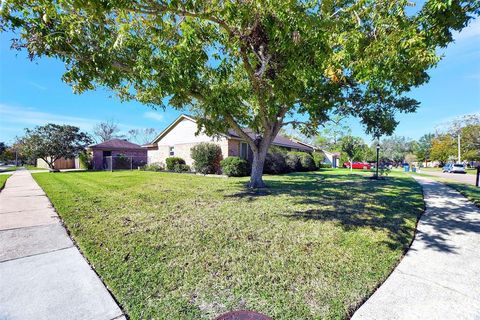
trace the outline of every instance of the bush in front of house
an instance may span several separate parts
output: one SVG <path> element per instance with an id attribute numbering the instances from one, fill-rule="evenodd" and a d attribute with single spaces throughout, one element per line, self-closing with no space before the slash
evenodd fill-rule
<path id="1" fill-rule="evenodd" d="M 175 169 L 175 166 L 182 165 L 186 165 L 186 163 L 184 159 L 179 157 L 169 157 L 167 158 L 166 159 L 166 166 L 167 170 L 172 171 L 176 170 Z"/>
<path id="2" fill-rule="evenodd" d="M 300 161 L 302 169 L 300 170 L 305 171 L 315 171 L 317 168 L 313 157 L 311 154 L 304 152 L 299 152 L 298 154 L 300 158 Z"/>
<path id="3" fill-rule="evenodd" d="M 321 164 L 317 167 L 320 169 L 321 168 L 332 168 L 332 164 L 326 163 L 320 163 Z"/>
<path id="4" fill-rule="evenodd" d="M 222 159 L 222 152 L 220 146 L 216 144 L 212 143 L 201 143 L 191 148 L 191 157 L 194 161 L 194 164 L 193 164 L 195 171 L 204 174 L 215 174 L 220 172 L 220 163 Z"/>
<path id="5" fill-rule="evenodd" d="M 286 157 L 283 153 L 273 152 L 269 152 L 266 156 L 265 162 L 264 165 L 264 173 L 269 174 L 280 174 L 289 172 L 289 170 L 285 161 Z"/>
<path id="6" fill-rule="evenodd" d="M 163 171 L 164 169 L 164 167 L 162 163 L 157 162 L 155 163 L 148 164 L 142 167 L 143 170 L 148 171 L 155 171 L 153 172 Z"/>
<path id="7" fill-rule="evenodd" d="M 248 163 L 246 160 L 242 159 L 239 157 L 230 156 L 220 161 L 220 163 L 223 174 L 230 176 L 236 177 L 247 176 L 248 174 Z"/>
<path id="8" fill-rule="evenodd" d="M 177 173 L 190 172 L 191 170 L 190 166 L 183 164 L 178 163 L 176 164 L 175 164 L 172 171 L 176 172 Z"/>
<path id="9" fill-rule="evenodd" d="M 79 159 L 79 165 L 80 169 L 92 169 L 93 166 L 92 155 L 86 152 L 81 152 L 78 157 Z"/>
<path id="10" fill-rule="evenodd" d="M 297 152 L 288 152 L 285 157 L 286 167 L 287 165 L 287 170 L 290 172 L 295 172 L 302 171 L 302 167 L 300 157 Z"/>
<path id="11" fill-rule="evenodd" d="M 323 153 L 321 152 L 313 152 L 312 154 L 315 164 L 317 168 L 321 168 L 321 166 L 323 163 L 325 157 Z"/>

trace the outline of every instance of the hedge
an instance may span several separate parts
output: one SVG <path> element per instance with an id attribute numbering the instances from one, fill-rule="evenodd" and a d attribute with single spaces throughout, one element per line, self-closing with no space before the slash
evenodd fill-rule
<path id="1" fill-rule="evenodd" d="M 268 153 L 265 160 L 264 167 L 264 173 L 269 174 L 280 174 L 289 172 L 285 159 L 285 155 L 281 153 Z"/>
<path id="2" fill-rule="evenodd" d="M 238 177 L 243 176 L 247 176 L 248 174 L 248 162 L 245 160 L 238 157 L 231 156 L 221 160 L 220 164 L 223 174 L 230 176 Z"/>
<path id="3" fill-rule="evenodd" d="M 167 170 L 172 171 L 174 171 L 176 165 L 184 165 L 186 164 L 185 160 L 179 157 L 169 157 L 167 158 L 166 159 L 166 166 Z"/>

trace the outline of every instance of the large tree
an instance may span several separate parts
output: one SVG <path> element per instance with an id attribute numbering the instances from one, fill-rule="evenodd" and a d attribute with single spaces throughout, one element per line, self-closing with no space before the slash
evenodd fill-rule
<path id="1" fill-rule="evenodd" d="M 61 158 L 73 158 L 83 151 L 84 151 L 86 146 L 92 142 L 88 134 L 81 132 L 78 127 L 68 125 L 48 124 L 43 126 L 38 126 L 33 129 L 25 129 L 25 136 L 21 138 L 18 143 L 21 147 L 22 154 L 29 159 L 35 159 L 39 158 L 45 161 L 48 165 L 50 169 L 55 169 L 55 161 Z"/>
<path id="2" fill-rule="evenodd" d="M 430 155 L 432 144 L 432 142 L 435 137 L 435 135 L 431 133 L 427 133 L 429 134 L 425 134 L 421 137 L 420 138 L 415 145 L 415 150 L 414 148 L 415 155 L 418 161 L 424 161 L 426 166 L 431 157 Z"/>
<path id="3" fill-rule="evenodd" d="M 461 30 L 479 9 L 479 1 L 451 0 L 427 0 L 421 8 L 407 10 L 410 0 L 281 1 L 265 0 L 248 1 L 142 0 L 80 1 L 72 0 L 11 0 L 3 2 L 1 28 L 21 32 L 12 44 L 15 49 L 27 49 L 31 58 L 44 55 L 61 59 L 66 63 L 65 81 L 73 85 L 75 93 L 103 86 L 113 89 L 123 100 L 133 99 L 153 107 L 165 108 L 167 104 L 178 109 L 188 108 L 197 117 L 200 127 L 208 134 L 224 133 L 231 128 L 247 141 L 253 152 L 250 187 L 264 187 L 262 178 L 263 166 L 268 148 L 282 126 L 289 124 L 311 134 L 333 113 L 359 117 L 367 132 L 376 135 L 392 133 L 396 125 L 394 112 L 413 112 L 418 106 L 417 101 L 402 95 L 411 88 L 427 82 L 429 78 L 426 71 L 440 60 L 435 50 L 452 42 L 451 30 Z M 253 130 L 254 135 L 247 134 L 246 128 Z"/>
<path id="4" fill-rule="evenodd" d="M 456 140 L 452 135 L 448 134 L 438 134 L 432 141 L 432 145 L 430 151 L 430 155 L 432 160 L 440 161 L 442 165 L 443 164 L 452 159 L 456 159 L 457 150 L 456 147 Z"/>
<path id="5" fill-rule="evenodd" d="M 394 136 L 383 139 L 380 144 L 381 146 L 380 150 L 382 159 L 392 161 L 396 163 L 401 163 L 404 159 L 407 154 L 411 153 L 414 148 L 413 146 L 413 142 L 404 137 L 400 136 Z"/>
<path id="6" fill-rule="evenodd" d="M 348 135 L 343 137 L 339 142 L 340 147 L 341 151 L 347 156 L 349 164 L 350 171 L 354 170 L 353 169 L 353 162 L 356 161 L 363 160 L 364 155 L 365 153 L 365 149 L 369 147 L 365 144 L 361 138 Z"/>

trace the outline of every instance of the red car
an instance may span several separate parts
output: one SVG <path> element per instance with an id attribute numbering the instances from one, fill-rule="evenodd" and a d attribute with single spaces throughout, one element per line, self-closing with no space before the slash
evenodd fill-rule
<path id="1" fill-rule="evenodd" d="M 357 162 L 353 162 L 352 168 L 355 169 L 360 169 L 369 170 L 371 169 L 371 165 L 367 163 Z M 343 165 L 344 167 L 349 168 L 350 168 L 350 162 L 345 162 Z"/>

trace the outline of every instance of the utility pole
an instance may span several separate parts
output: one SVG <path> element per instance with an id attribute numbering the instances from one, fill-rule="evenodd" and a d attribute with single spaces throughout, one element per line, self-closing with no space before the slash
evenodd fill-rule
<path id="1" fill-rule="evenodd" d="M 458 163 L 461 163 L 461 138 L 460 129 L 458 132 L 457 138 L 458 136 Z"/>

